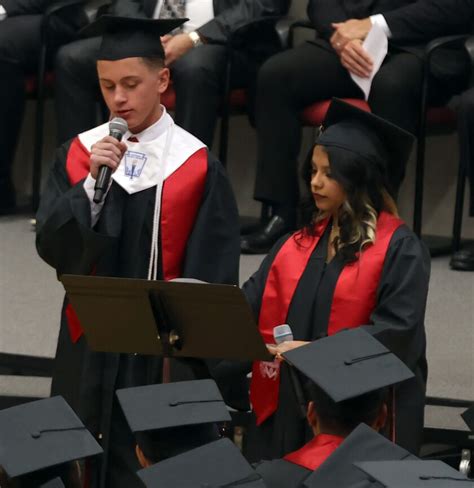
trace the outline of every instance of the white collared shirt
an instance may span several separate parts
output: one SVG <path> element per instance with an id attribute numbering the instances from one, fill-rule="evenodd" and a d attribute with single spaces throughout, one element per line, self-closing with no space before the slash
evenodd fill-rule
<path id="1" fill-rule="evenodd" d="M 213 0 L 186 0 L 186 10 L 185 16 L 190 20 L 183 25 L 183 31 L 187 33 L 194 31 L 214 18 L 214 11 Z M 154 19 L 158 18 L 163 4 L 163 0 L 158 0 L 155 9 L 153 17 Z"/>

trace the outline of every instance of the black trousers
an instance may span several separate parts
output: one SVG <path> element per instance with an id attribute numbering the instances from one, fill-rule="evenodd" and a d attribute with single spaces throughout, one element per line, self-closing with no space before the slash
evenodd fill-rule
<path id="1" fill-rule="evenodd" d="M 40 44 L 40 33 L 41 15 L 26 15 L 11 18 L 7 18 L 0 23 L 0 148 L 0 184 L 10 179 L 13 160 L 23 117 L 25 101 L 25 76 L 35 72 Z"/>
<path id="2" fill-rule="evenodd" d="M 280 204 L 296 207 L 298 199 L 297 161 L 301 143 L 302 129 L 300 114 L 305 107 L 317 101 L 338 97 L 363 98 L 363 94 L 340 62 L 335 52 L 316 44 L 308 42 L 294 49 L 280 53 L 267 60 L 260 70 L 257 83 L 256 116 L 258 143 L 258 151 L 255 199 L 272 204 Z M 390 53 L 374 79 L 368 102 L 373 112 L 410 131 L 415 133 L 422 76 L 422 64 L 419 58 L 412 54 L 401 52 Z M 403 179 L 405 168 L 401 166 L 389 170 L 390 183 L 396 190 Z"/>
<path id="3" fill-rule="evenodd" d="M 470 216 L 474 217 L 474 88 L 471 88 L 462 94 L 460 98 L 460 105 L 458 117 L 458 126 L 460 153 L 460 163 L 464 168 L 469 178 L 470 186 L 470 203 L 469 210 Z"/>
<path id="4" fill-rule="evenodd" d="M 190 132 L 211 148 L 223 92 L 226 69 L 226 47 L 217 45 L 205 45 L 191 50 L 171 66 L 173 84 L 176 94 L 175 122 Z M 96 114 L 96 103 L 100 98 L 95 62 L 99 41 L 96 37 L 77 41 L 61 48 L 56 59 L 56 73 L 57 79 L 56 100 L 59 144 L 88 129 L 97 125 Z M 233 72 L 231 76 L 233 88 L 248 87 L 255 76 L 256 69 L 252 60 L 239 51 L 234 54 Z"/>

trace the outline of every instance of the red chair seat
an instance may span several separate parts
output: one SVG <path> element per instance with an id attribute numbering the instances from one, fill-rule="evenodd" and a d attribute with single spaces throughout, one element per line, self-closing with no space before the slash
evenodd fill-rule
<path id="1" fill-rule="evenodd" d="M 457 126 L 457 116 L 456 112 L 447 106 L 441 107 L 434 107 L 428 108 L 427 115 L 427 125 L 430 129 L 434 128 L 434 130 L 437 126 L 441 126 L 444 128 L 451 128 L 454 130 Z"/>
<path id="2" fill-rule="evenodd" d="M 37 77 L 34 75 L 30 75 L 32 76 L 27 77 L 25 83 L 25 88 L 27 96 L 35 96 L 38 86 L 37 81 Z M 45 73 L 45 89 L 48 90 L 52 89 L 54 85 L 54 74 L 51 70 Z"/>
<path id="3" fill-rule="evenodd" d="M 302 121 L 304 126 L 310 126 L 312 127 L 321 125 L 326 115 L 326 113 L 330 105 L 331 100 L 326 100 L 319 102 L 317 102 L 309 106 L 304 109 L 301 115 Z M 370 112 L 370 108 L 368 104 L 364 100 L 358 99 L 352 99 L 348 98 L 342 100 L 361 109 L 365 111 Z"/>

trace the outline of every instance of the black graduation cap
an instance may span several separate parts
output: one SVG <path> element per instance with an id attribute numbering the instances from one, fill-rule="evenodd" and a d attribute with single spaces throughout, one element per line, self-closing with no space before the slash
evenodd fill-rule
<path id="1" fill-rule="evenodd" d="M 335 402 L 340 402 L 354 398 L 373 391 L 393 385 L 413 377 L 413 372 L 396 356 L 361 327 L 342 331 L 338 333 L 284 353 L 283 357 L 318 386 Z"/>
<path id="2" fill-rule="evenodd" d="M 108 15 L 103 15 L 94 22 L 85 27 L 81 32 L 85 37 L 96 36 L 102 36 L 102 40 L 97 57 L 98 60 L 106 60 L 113 61 L 131 57 L 160 57 L 164 59 L 164 52 L 160 38 L 180 26 L 188 20 L 187 18 L 171 19 L 159 19 L 137 18 Z"/>
<path id="3" fill-rule="evenodd" d="M 440 461 L 428 460 L 425 461 L 421 460 L 414 461 L 411 460 L 407 461 L 394 461 L 362 462 L 355 463 L 357 467 L 369 475 L 371 479 L 378 481 L 384 488 L 474 488 L 474 480 L 470 480 L 465 476 L 448 465 Z"/>
<path id="4" fill-rule="evenodd" d="M 466 424 L 469 428 L 471 432 L 474 432 L 474 405 L 473 405 L 460 415 L 461 416 Z"/>
<path id="5" fill-rule="evenodd" d="M 333 98 L 323 123 L 322 130 L 315 144 L 344 149 L 362 157 L 368 162 L 376 165 L 383 170 L 389 167 L 404 167 L 410 155 L 415 137 L 408 132 L 384 119 L 373 114 L 362 110 L 337 98 Z"/>
<path id="6" fill-rule="evenodd" d="M 20 405 L 0 411 L 0 464 L 4 469 L 7 475 L 12 478 L 24 475 L 72 461 L 96 455 L 102 453 L 102 449 L 71 408 L 62 397 L 58 396 Z"/>
<path id="7" fill-rule="evenodd" d="M 360 488 L 368 486 L 372 488 L 378 488 L 382 485 L 369 482 L 369 477 L 362 471 L 356 467 L 353 463 L 365 461 L 400 460 L 417 460 L 417 458 L 401 447 L 393 443 L 362 422 L 326 460 L 323 464 L 306 479 L 303 485 L 307 488 Z"/>
<path id="8" fill-rule="evenodd" d="M 229 439 L 225 438 L 214 442 L 156 464 L 148 468 L 138 471 L 138 475 L 146 487 L 161 488 L 228 488 L 232 487 L 245 488 L 266 488 L 260 476 L 250 465 L 238 449 Z"/>
<path id="9" fill-rule="evenodd" d="M 216 422 L 230 421 L 231 417 L 216 384 L 213 380 L 197 380 L 122 389 L 117 391 L 119 402 L 132 432 L 136 434 L 137 441 L 144 453 L 151 461 L 155 461 L 157 455 L 168 457 L 196 447 L 219 438 L 219 434 Z"/>

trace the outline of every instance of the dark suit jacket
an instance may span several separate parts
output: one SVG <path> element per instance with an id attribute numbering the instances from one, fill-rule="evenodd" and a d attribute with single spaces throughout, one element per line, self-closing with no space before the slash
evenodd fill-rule
<path id="1" fill-rule="evenodd" d="M 472 33 L 472 21 L 474 17 L 474 0 L 468 0 L 309 0 L 308 7 L 308 15 L 318 34 L 319 39 L 318 44 L 330 48 L 327 41 L 334 31 L 330 23 L 343 21 L 353 18 L 365 18 L 371 15 L 383 14 L 392 34 L 389 44 L 393 49 L 406 51 L 421 56 L 427 42 L 437 37 L 456 34 Z M 441 80 L 456 80 L 451 90 L 458 91 L 458 85 L 463 85 L 467 59 L 464 52 L 459 50 L 450 49 L 437 51 L 433 59 L 432 71 L 435 77 Z"/>
<path id="2" fill-rule="evenodd" d="M 290 0 L 213 0 L 215 17 L 210 21 L 198 29 L 200 34 L 206 38 L 208 42 L 219 43 L 223 43 L 227 41 L 232 31 L 254 19 L 266 16 L 277 16 L 286 14 L 289 6 Z M 157 0 L 117 0 L 113 8 L 113 12 L 117 15 L 140 17 L 152 17 Z"/>

